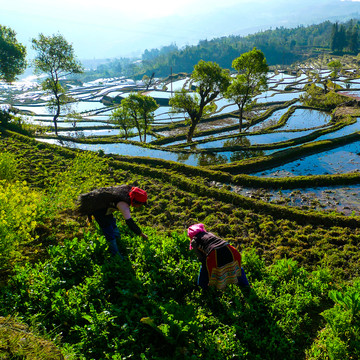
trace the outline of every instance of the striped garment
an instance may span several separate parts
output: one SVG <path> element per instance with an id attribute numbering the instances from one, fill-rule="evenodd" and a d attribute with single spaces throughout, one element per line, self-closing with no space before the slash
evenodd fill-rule
<path id="1" fill-rule="evenodd" d="M 218 289 L 224 289 L 227 284 L 238 284 L 238 277 L 241 277 L 241 255 L 232 245 L 228 245 L 217 249 L 212 250 L 206 259 L 206 267 L 208 272 L 209 280 L 209 286 L 214 286 Z"/>

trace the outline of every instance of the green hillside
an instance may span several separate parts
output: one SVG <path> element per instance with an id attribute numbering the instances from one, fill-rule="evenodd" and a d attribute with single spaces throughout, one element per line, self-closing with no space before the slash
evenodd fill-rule
<path id="1" fill-rule="evenodd" d="M 28 137 L 2 130 L 0 140 L 0 194 L 1 274 L 0 313 L 10 325 L 14 318 L 31 326 L 48 341 L 36 338 L 39 346 L 29 350 L 30 338 L 24 335 L 21 339 L 12 326 L 0 326 L 0 359 L 286 359 L 354 359 L 359 357 L 360 302 L 359 247 L 360 234 L 358 217 L 344 217 L 334 213 L 307 212 L 245 198 L 230 191 L 228 186 L 217 188 L 209 186 L 210 171 L 164 161 L 116 156 L 101 156 L 95 153 L 77 151 L 40 143 Z M 107 244 L 96 225 L 74 215 L 74 202 L 78 194 L 96 187 L 123 183 L 136 184 L 149 193 L 149 207 L 134 212 L 135 218 L 149 237 L 148 241 L 133 236 L 119 217 L 122 236 L 120 248 L 127 258 L 123 263 L 112 260 L 107 250 Z M 223 292 L 212 290 L 205 292 L 198 290 L 195 283 L 200 264 L 189 250 L 185 229 L 195 222 L 203 222 L 207 228 L 231 243 L 243 252 L 243 261 L 252 289 L 247 293 L 234 286 Z M 46 352 L 49 339 L 62 353 Z M 217 178 L 233 179 L 227 172 L 216 171 Z"/>
<path id="2" fill-rule="evenodd" d="M 359 33 L 360 35 L 359 20 L 354 19 L 340 24 L 327 21 L 317 24 L 292 28 L 279 27 L 262 31 L 245 36 L 231 35 L 218 38 L 201 40 L 197 45 L 188 45 L 183 48 L 179 48 L 174 44 L 157 49 L 146 49 L 139 60 L 135 62 L 128 58 L 115 59 L 99 66 L 96 71 L 88 72 L 82 77 L 118 76 L 123 75 L 135 78 L 140 78 L 146 73 L 149 77 L 154 73 L 156 77 L 165 77 L 171 74 L 186 73 L 191 73 L 195 64 L 201 60 L 217 62 L 221 67 L 230 69 L 232 61 L 241 54 L 251 50 L 255 47 L 261 50 L 265 55 L 267 62 L 270 66 L 283 66 L 305 61 L 310 58 L 332 53 L 357 55 L 360 48 Z"/>

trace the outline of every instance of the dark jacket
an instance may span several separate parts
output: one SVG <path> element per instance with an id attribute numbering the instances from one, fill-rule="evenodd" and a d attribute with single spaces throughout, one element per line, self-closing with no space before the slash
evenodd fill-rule
<path id="1" fill-rule="evenodd" d="M 215 235 L 209 232 L 202 232 L 197 234 L 192 238 L 191 244 L 194 250 L 200 261 L 205 261 L 206 257 L 210 254 L 212 250 L 221 248 L 228 245 L 228 243 L 223 240 Z"/>
<path id="2" fill-rule="evenodd" d="M 116 204 L 121 201 L 125 202 L 130 206 L 131 202 L 129 193 L 130 193 L 132 186 L 130 185 L 119 185 L 121 186 L 116 186 L 99 188 L 87 193 L 81 194 L 78 198 L 78 206 L 77 210 L 80 215 L 89 215 L 93 214 L 99 210 L 111 208 L 116 208 Z"/>

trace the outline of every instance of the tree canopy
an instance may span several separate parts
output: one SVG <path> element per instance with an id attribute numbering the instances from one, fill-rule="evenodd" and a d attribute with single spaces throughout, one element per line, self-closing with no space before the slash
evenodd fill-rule
<path id="1" fill-rule="evenodd" d="M 114 109 L 110 115 L 110 120 L 112 123 L 117 124 L 124 133 L 125 137 L 125 139 L 127 139 L 129 135 L 129 131 L 135 126 L 127 108 L 121 105 Z"/>
<path id="2" fill-rule="evenodd" d="M 217 63 L 211 61 L 207 62 L 201 60 L 194 68 L 191 78 L 196 89 L 197 96 L 192 96 L 191 94 L 187 94 L 186 90 L 176 91 L 174 97 L 169 102 L 174 112 L 185 112 L 189 115 L 191 124 L 190 125 L 187 136 L 187 141 L 191 142 L 197 125 L 205 114 L 210 112 L 212 108 L 211 104 L 219 94 L 225 91 L 230 82 L 230 77 L 228 72 L 220 67 Z"/>
<path id="3" fill-rule="evenodd" d="M 12 29 L 5 26 L 0 25 L 0 80 L 3 80 L 7 82 L 11 82 L 15 80 L 17 75 L 20 75 L 25 69 L 27 64 L 26 61 L 26 47 L 19 43 L 16 38 L 16 33 Z"/>
<path id="4" fill-rule="evenodd" d="M 131 126 L 135 126 L 137 128 L 140 140 L 146 142 L 147 131 L 152 122 L 154 118 L 154 112 L 159 106 L 153 98 L 149 96 L 141 94 L 135 93 L 131 93 L 130 95 L 121 101 L 120 109 L 116 114 L 121 116 L 117 119 L 119 120 L 121 119 L 121 126 L 124 130 L 124 122 L 126 123 L 126 117 L 128 120 L 128 126 L 126 125 L 125 126 L 128 130 Z"/>
<path id="5" fill-rule="evenodd" d="M 236 77 L 232 79 L 232 82 L 225 92 L 225 97 L 235 102 L 239 108 L 239 132 L 242 128 L 243 112 L 245 110 L 250 110 L 252 106 L 254 96 L 266 89 L 267 79 L 267 73 L 269 69 L 263 52 L 255 48 L 254 49 L 241 55 L 232 62 L 232 66 L 238 73 Z"/>

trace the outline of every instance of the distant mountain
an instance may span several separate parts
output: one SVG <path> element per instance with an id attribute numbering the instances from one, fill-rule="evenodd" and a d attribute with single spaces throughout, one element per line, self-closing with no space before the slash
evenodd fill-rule
<path id="1" fill-rule="evenodd" d="M 316 25 L 300 26 L 293 28 L 288 28 L 281 26 L 271 30 L 259 31 L 253 34 L 245 36 L 234 35 L 199 41 L 197 45 L 189 46 L 148 60 L 143 56 L 143 63 L 138 66 L 137 71 L 140 77 L 143 73 L 148 74 L 154 72 L 159 76 L 169 75 L 169 69 L 172 68 L 173 72 L 191 72 L 194 66 L 199 60 L 214 61 L 224 68 L 231 68 L 232 60 L 255 47 L 263 51 L 269 65 L 290 64 L 316 55 L 320 53 L 333 51 L 357 54 L 360 50 L 360 20 L 349 20 L 347 23 L 342 23 L 337 27 L 329 20 Z M 335 27 L 339 38 L 334 43 L 334 35 Z M 339 34 L 341 29 L 344 34 L 342 38 Z"/>
<path id="2" fill-rule="evenodd" d="M 145 50 L 142 56 L 142 61 L 135 62 L 129 59 L 114 59 L 98 66 L 97 70 L 93 72 L 92 76 L 118 76 L 123 75 L 135 78 L 140 78 L 145 74 L 149 76 L 154 72 L 156 77 L 166 77 L 172 73 L 192 72 L 194 65 L 200 60 L 217 62 L 221 67 L 230 69 L 232 61 L 243 53 L 255 47 L 263 51 L 269 65 L 282 65 L 291 64 L 325 52 L 335 51 L 356 54 L 360 51 L 360 20 L 353 19 L 346 22 L 341 22 L 337 28 L 335 22 L 327 21 L 314 25 L 290 27 L 280 25 L 273 29 L 258 31 L 246 36 L 236 35 L 224 36 L 207 40 L 201 40 L 195 45 L 190 45 L 180 48 L 175 45 L 167 46 L 157 49 Z M 335 27 L 340 35 L 340 28 L 344 33 L 343 38 L 334 42 L 334 33 Z"/>
<path id="3" fill-rule="evenodd" d="M 281 26 L 289 28 L 301 25 L 306 26 L 320 23 L 327 20 L 343 22 L 353 18 L 360 18 L 360 2 L 347 0 L 242 0 L 235 4 L 215 10 L 211 6 L 204 8 L 201 14 L 192 14 L 190 10 L 187 15 L 175 15 L 157 20 L 156 25 L 151 21 L 144 22 L 141 27 L 147 29 L 141 35 L 141 43 L 148 49 L 175 43 L 180 47 L 197 44 L 199 40 L 209 40 L 223 36 L 236 35 L 248 35 L 263 30 L 273 29 Z M 137 48 L 140 43 L 136 43 Z"/>

